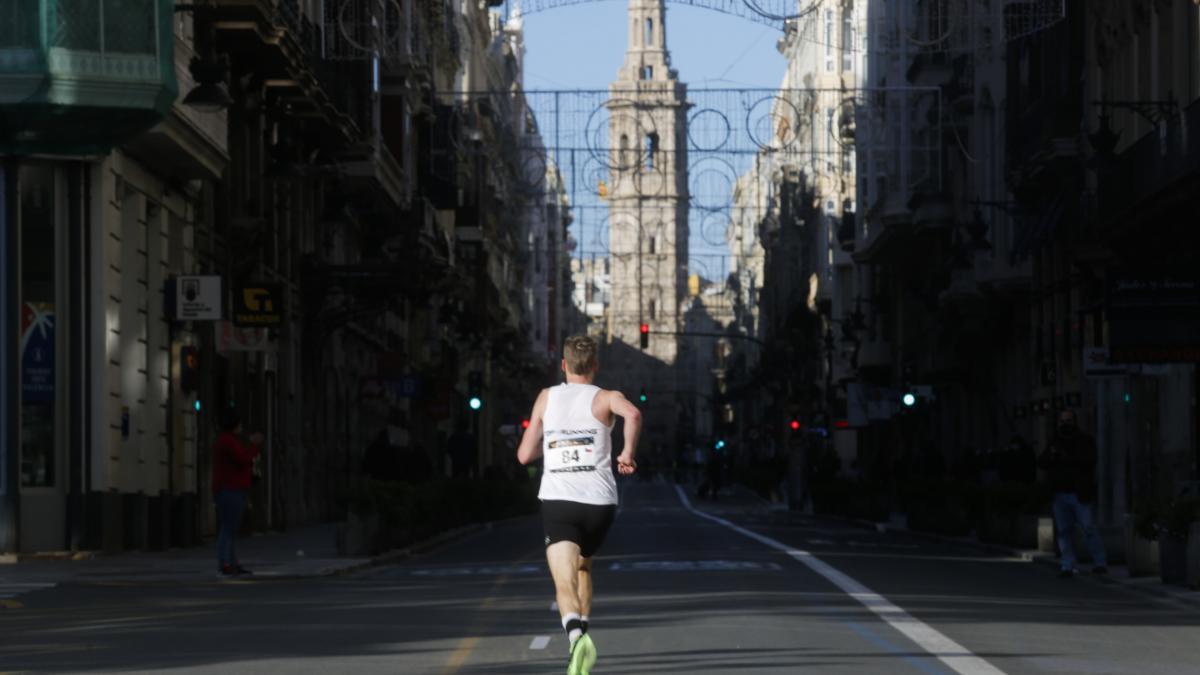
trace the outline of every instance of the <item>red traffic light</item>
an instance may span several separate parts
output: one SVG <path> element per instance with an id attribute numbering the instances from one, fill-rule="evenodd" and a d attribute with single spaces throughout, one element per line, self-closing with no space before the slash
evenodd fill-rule
<path id="1" fill-rule="evenodd" d="M 800 421 L 793 419 L 789 425 L 792 430 L 795 431 L 799 430 L 801 426 Z"/>
<path id="2" fill-rule="evenodd" d="M 522 419 L 521 424 L 521 428 L 524 429 L 528 429 L 530 426 L 530 420 L 528 419 Z"/>
<path id="3" fill-rule="evenodd" d="M 648 334 L 650 329 L 648 323 L 641 323 L 640 326 L 640 332 L 643 334 Z"/>

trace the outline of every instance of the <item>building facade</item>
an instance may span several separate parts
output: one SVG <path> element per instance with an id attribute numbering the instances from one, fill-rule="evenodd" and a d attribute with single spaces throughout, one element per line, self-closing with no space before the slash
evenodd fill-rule
<path id="1" fill-rule="evenodd" d="M 339 518 L 364 472 L 362 453 L 381 434 L 424 469 L 398 478 L 420 480 L 455 470 L 444 454 L 445 438 L 457 425 L 474 429 L 478 448 L 468 473 L 510 460 L 502 427 L 521 418 L 500 403 L 533 398 L 522 386 L 548 370 L 567 319 L 571 280 L 564 249 L 569 206 L 521 96 L 521 28 L 472 3 L 401 1 L 387 6 L 352 2 L 335 12 L 327 2 L 224 0 L 197 6 L 150 0 L 127 25 L 97 22 L 78 7 L 40 0 L 0 33 L 0 153 L 3 157 L 4 315 L 0 540 L 2 551 L 157 548 L 194 543 L 215 527 L 210 494 L 211 450 L 223 409 L 236 408 L 248 429 L 266 432 L 247 517 L 254 529 L 275 529 Z M 73 30 L 47 31 L 40 21 L 59 15 Z M 466 406 L 472 394 L 486 401 L 480 412 Z M 532 159 L 521 165 L 514 149 L 523 145 Z M 111 86 L 88 89 L 102 75 Z"/>

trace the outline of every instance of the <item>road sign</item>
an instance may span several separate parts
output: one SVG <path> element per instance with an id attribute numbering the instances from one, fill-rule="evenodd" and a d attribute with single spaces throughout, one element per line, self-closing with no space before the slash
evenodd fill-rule
<path id="1" fill-rule="evenodd" d="M 275 345 L 269 338 L 269 333 L 266 328 L 256 327 L 242 327 L 236 326 L 230 321 L 222 321 L 218 327 L 217 352 L 223 354 L 230 352 L 265 352 L 274 351 Z"/>
<path id="2" fill-rule="evenodd" d="M 1126 375 L 1127 370 L 1123 365 L 1113 364 L 1110 359 L 1109 349 L 1105 347 L 1085 348 L 1083 352 L 1083 367 L 1085 377 L 1092 378 L 1113 377 Z"/>
<path id="3" fill-rule="evenodd" d="M 176 320 L 221 320 L 221 277 L 213 274 L 203 276 L 180 276 L 175 280 L 176 300 Z"/>

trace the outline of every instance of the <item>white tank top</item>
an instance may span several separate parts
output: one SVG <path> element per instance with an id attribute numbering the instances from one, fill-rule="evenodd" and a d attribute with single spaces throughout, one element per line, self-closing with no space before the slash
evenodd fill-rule
<path id="1" fill-rule="evenodd" d="M 550 388 L 543 423 L 544 434 L 543 441 L 544 471 L 538 496 L 540 500 L 562 500 L 595 505 L 618 504 L 618 496 L 611 460 L 611 425 L 604 425 L 592 415 L 592 403 L 601 388 L 588 384 L 573 384 L 567 383 Z"/>

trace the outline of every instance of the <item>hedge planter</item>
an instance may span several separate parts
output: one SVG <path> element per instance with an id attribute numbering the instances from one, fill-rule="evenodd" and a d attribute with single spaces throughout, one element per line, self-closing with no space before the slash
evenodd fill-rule
<path id="1" fill-rule="evenodd" d="M 1187 576 L 1187 557 L 1188 543 L 1186 539 L 1172 536 L 1164 536 L 1159 540 L 1160 560 L 1160 575 L 1163 582 L 1169 584 L 1182 584 L 1186 582 Z"/>
<path id="2" fill-rule="evenodd" d="M 1187 565 L 1186 584 L 1192 588 L 1200 588 L 1200 523 L 1196 523 L 1191 526 L 1188 539 L 1187 554 Z"/>
<path id="3" fill-rule="evenodd" d="M 1145 538 L 1139 534 L 1135 525 L 1134 518 L 1131 516 L 1126 519 L 1125 528 L 1125 544 L 1126 562 L 1130 576 L 1149 576 L 1159 574 L 1159 542 Z"/>

